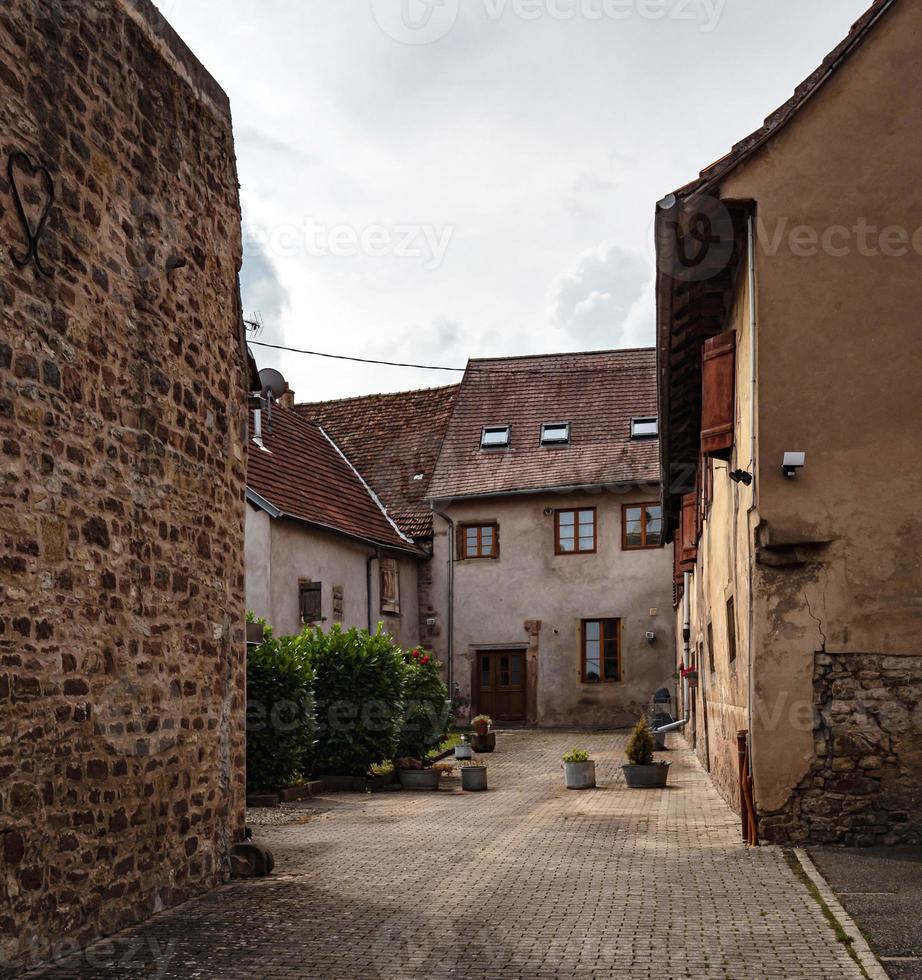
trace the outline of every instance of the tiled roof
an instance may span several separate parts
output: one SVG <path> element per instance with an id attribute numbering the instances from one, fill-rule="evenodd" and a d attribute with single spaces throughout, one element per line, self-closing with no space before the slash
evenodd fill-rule
<path id="1" fill-rule="evenodd" d="M 287 516 L 384 546 L 416 551 L 415 547 L 400 535 L 349 462 L 318 426 L 308 423 L 295 412 L 274 404 L 271 409 L 271 422 L 267 411 L 263 413 L 263 443 L 268 452 L 263 451 L 251 440 L 248 453 L 247 487 Z"/>
<path id="2" fill-rule="evenodd" d="M 432 512 L 425 498 L 459 386 L 451 386 L 390 394 L 381 394 L 317 403 L 301 404 L 295 407 L 302 417 L 320 423 L 346 454 L 387 508 L 389 514 L 405 534 L 414 538 L 426 537 L 432 534 Z"/>
<path id="3" fill-rule="evenodd" d="M 588 487 L 659 480 L 658 440 L 631 440 L 631 418 L 657 415 L 655 350 L 644 349 L 470 361 L 460 390 L 428 494 L 432 499 L 570 487 Z M 571 445 L 564 447 L 542 447 L 541 424 L 571 422 Z M 482 427 L 511 425 L 511 443 L 508 449 L 481 449 Z"/>

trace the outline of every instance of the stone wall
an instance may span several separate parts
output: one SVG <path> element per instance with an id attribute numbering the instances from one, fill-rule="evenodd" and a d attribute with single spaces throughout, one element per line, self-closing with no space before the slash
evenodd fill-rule
<path id="1" fill-rule="evenodd" d="M 243 826 L 243 666 L 244 370 L 237 279 L 241 256 L 239 202 L 227 99 L 146 0 L 13 0 L 0 4 L 0 976 L 85 944 L 220 882 L 228 875 L 230 847 Z M 29 244 L 47 209 L 35 262 Z M 30 173 L 29 162 L 46 166 L 55 201 L 42 173 Z M 27 213 L 31 237 L 16 211 L 17 193 Z M 12 181 L 7 179 L 8 160 L 18 150 L 17 158 Z"/>
<path id="2" fill-rule="evenodd" d="M 815 759 L 809 775 L 802 780 L 784 811 L 763 817 L 761 823 L 764 840 L 775 843 L 807 842 L 860 846 L 922 843 L 922 657 L 857 654 L 817 654 L 814 679 L 815 725 Z"/>

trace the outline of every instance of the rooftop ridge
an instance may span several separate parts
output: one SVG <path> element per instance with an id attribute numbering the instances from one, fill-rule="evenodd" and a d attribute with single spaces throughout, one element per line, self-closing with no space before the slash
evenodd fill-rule
<path id="1" fill-rule="evenodd" d="M 451 389 L 456 389 L 460 387 L 460 381 L 453 384 L 389 392 L 368 393 L 362 395 L 346 396 L 339 398 L 315 401 L 298 402 L 295 406 L 296 410 L 310 407 L 329 406 L 375 399 L 405 397 L 411 395 L 423 394 L 436 392 L 443 393 Z"/>

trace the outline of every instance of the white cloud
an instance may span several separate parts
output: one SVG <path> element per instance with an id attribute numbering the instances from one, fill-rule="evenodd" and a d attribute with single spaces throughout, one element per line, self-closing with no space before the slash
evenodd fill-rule
<path id="1" fill-rule="evenodd" d="M 652 343 L 652 336 L 646 336 L 644 306 L 652 301 L 648 287 L 652 274 L 649 264 L 641 252 L 607 242 L 583 252 L 578 258 L 572 270 L 558 277 L 549 290 L 551 322 L 570 340 L 587 349 L 594 349 L 642 345 Z"/>

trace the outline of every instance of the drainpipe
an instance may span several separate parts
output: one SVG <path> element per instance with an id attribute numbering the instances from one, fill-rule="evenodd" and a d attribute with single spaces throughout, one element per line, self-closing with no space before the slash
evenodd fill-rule
<path id="1" fill-rule="evenodd" d="M 367 603 L 368 629 L 368 633 L 373 633 L 375 628 L 374 617 L 373 590 L 373 576 L 372 569 L 373 563 L 380 559 L 380 550 L 377 550 L 368 557 L 366 565 Z"/>
<path id="2" fill-rule="evenodd" d="M 683 636 L 684 652 L 683 663 L 687 668 L 690 657 L 690 593 L 691 574 L 687 572 L 684 575 L 683 604 Z M 690 696 L 690 690 L 687 678 L 682 678 L 683 689 L 683 700 L 685 717 L 681 720 L 666 726 L 655 729 L 653 734 L 664 734 L 684 729 L 690 722 L 691 713 Z"/>
<path id="3" fill-rule="evenodd" d="M 754 693 L 753 666 L 754 599 L 753 591 L 754 577 L 753 533 L 751 515 L 758 505 L 759 482 L 756 464 L 757 377 L 756 364 L 756 331 L 757 327 L 755 245 L 754 215 L 748 215 L 748 273 L 751 391 L 750 418 L 750 462 L 749 469 L 753 476 L 752 503 L 747 515 L 748 571 L 749 600 L 748 605 L 748 635 L 747 652 L 749 693 L 748 700 L 748 713 L 749 750 L 748 754 L 749 776 L 753 779 L 754 769 L 754 749 L 752 737 L 753 700 Z"/>
<path id="4" fill-rule="evenodd" d="M 447 683 L 450 699 L 454 699 L 454 664 L 453 660 L 454 638 L 454 576 L 455 554 L 455 523 L 448 515 L 433 508 L 433 513 L 448 524 L 448 585 L 447 596 L 448 600 L 447 623 L 448 642 L 447 647 Z"/>

